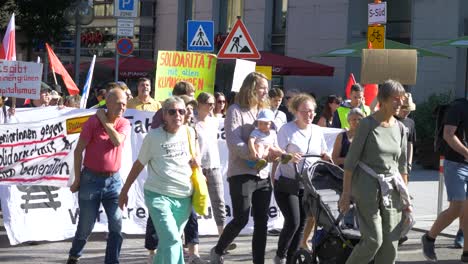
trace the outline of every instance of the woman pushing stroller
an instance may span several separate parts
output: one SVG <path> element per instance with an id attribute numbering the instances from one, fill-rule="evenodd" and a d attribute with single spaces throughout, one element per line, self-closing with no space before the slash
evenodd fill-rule
<path id="1" fill-rule="evenodd" d="M 303 188 L 296 176 L 296 171 L 294 166 L 298 166 L 300 173 L 315 161 L 312 159 L 302 159 L 301 154 L 314 154 L 322 157 L 322 159 L 330 160 L 325 140 L 321 130 L 317 125 L 312 124 L 315 114 L 316 104 L 314 99 L 310 96 L 306 94 L 299 94 L 288 100 L 288 108 L 296 117 L 295 121 L 290 122 L 282 126 L 278 134 L 278 143 L 279 147 L 289 153 L 293 153 L 293 157 L 292 162 L 281 164 L 276 168 L 274 187 L 274 192 L 276 201 L 284 217 L 284 225 L 279 237 L 278 246 L 274 260 L 274 264 L 285 263 L 290 263 L 295 253 L 299 249 L 299 245 L 302 238 L 306 219 L 306 215 L 302 206 Z"/>
<path id="2" fill-rule="evenodd" d="M 412 209 L 409 200 L 408 191 L 402 177 L 406 176 L 407 172 L 406 159 L 406 136 L 403 125 L 393 117 L 400 111 L 405 91 L 402 85 L 395 81 L 389 80 L 379 87 L 378 98 L 381 107 L 377 112 L 361 120 L 355 136 L 345 160 L 344 167 L 343 192 L 338 206 L 342 212 L 349 211 L 351 195 L 355 203 L 361 235 L 361 241 L 356 245 L 346 264 L 363 263 L 368 263 L 373 259 L 378 264 L 394 263 L 397 257 L 397 244 L 403 230 L 408 230 L 413 223 L 411 213 Z M 402 211 L 406 217 L 402 217 Z"/>

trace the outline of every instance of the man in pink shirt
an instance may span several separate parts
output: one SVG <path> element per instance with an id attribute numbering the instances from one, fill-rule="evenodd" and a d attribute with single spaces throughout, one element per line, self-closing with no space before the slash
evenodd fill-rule
<path id="1" fill-rule="evenodd" d="M 107 215 L 109 233 L 106 246 L 105 263 L 110 264 L 119 263 L 119 256 L 123 238 L 121 233 L 122 221 L 121 211 L 118 207 L 118 199 L 122 186 L 119 170 L 121 166 L 121 157 L 124 141 L 130 130 L 130 122 L 123 117 L 127 102 L 127 97 L 122 89 L 114 88 L 106 95 L 107 110 L 101 109 L 84 124 L 74 154 L 74 162 L 75 178 L 70 190 L 74 192 L 79 191 L 79 218 L 77 230 L 69 254 L 67 264 L 76 264 L 81 255 L 87 240 L 93 229 L 98 213 L 101 202 Z M 86 151 L 83 159 L 83 150 Z"/>

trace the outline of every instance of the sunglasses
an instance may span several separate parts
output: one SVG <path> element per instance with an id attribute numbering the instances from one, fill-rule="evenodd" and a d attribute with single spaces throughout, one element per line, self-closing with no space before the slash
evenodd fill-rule
<path id="1" fill-rule="evenodd" d="M 178 111 L 179 115 L 185 115 L 186 113 L 186 109 L 169 109 L 168 108 L 167 113 L 172 116 L 176 114 Z"/>
<path id="2" fill-rule="evenodd" d="M 216 104 L 214 103 L 203 103 L 210 106 L 214 106 Z"/>
<path id="3" fill-rule="evenodd" d="M 217 103 L 220 104 L 224 104 L 227 102 L 224 100 L 218 100 Z"/>

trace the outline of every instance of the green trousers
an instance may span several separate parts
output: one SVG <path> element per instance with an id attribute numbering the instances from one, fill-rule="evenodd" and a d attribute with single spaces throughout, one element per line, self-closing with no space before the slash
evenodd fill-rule
<path id="1" fill-rule="evenodd" d="M 402 205 L 399 193 L 394 190 L 391 195 L 391 202 L 388 207 L 383 204 L 378 181 L 371 176 L 361 172 L 353 175 L 352 184 L 352 193 L 356 206 L 356 212 L 358 217 L 361 236 L 360 242 L 356 245 L 346 263 L 347 264 L 362 264 L 369 263 L 373 258 L 377 264 L 392 264 L 396 262 L 398 241 L 400 237 L 401 229 L 401 211 Z"/>

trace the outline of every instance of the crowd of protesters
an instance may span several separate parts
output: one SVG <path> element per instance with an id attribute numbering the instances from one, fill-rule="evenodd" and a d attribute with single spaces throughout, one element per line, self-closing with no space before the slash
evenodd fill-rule
<path id="1" fill-rule="evenodd" d="M 309 238 L 315 224 L 314 217 L 307 216 L 303 207 L 304 188 L 300 183 L 297 189 L 291 189 L 288 182 L 296 180 L 295 166 L 301 172 L 320 158 L 344 168 L 342 195 L 337 207 L 345 214 L 354 202 L 353 213 L 358 219 L 361 238 L 346 263 L 395 263 L 399 245 L 408 238 L 400 235 L 412 216 L 411 198 L 407 188 L 412 165 L 416 134 L 414 122 L 408 115 L 417 107 L 400 83 L 390 80 L 379 86 L 377 98 L 378 108 L 374 113 L 364 102 L 364 89 L 359 83 L 352 86 L 349 101 L 333 94 L 327 97 L 320 115 L 316 117 L 317 104 L 315 96 L 291 89 L 270 88 L 266 77 L 260 73 L 253 72 L 246 77 L 238 93 L 233 96 L 217 92 L 213 94 L 202 92 L 195 98 L 195 90 L 191 84 L 183 81 L 176 84 L 172 96 L 161 103 L 152 98 L 151 81 L 146 78 L 138 79 L 135 96 L 124 82 L 112 82 L 100 89 L 95 89 L 86 107 L 98 110 L 85 124 L 74 152 L 75 179 L 69 190 L 78 193 L 80 212 L 77 230 L 69 253 L 68 264 L 78 263 L 95 222 L 101 202 L 109 219 L 105 263 L 118 263 L 122 239 L 122 210 L 127 205 L 130 187 L 144 168 L 148 166 L 148 177 L 144 185 L 145 202 L 149 212 L 145 241 L 145 246 L 149 251 L 148 263 L 184 263 L 183 233 L 188 250 L 188 263 L 208 263 L 200 257 L 197 216 L 190 204 L 193 190 L 190 178 L 193 167 L 200 167 L 207 180 L 212 209 L 219 236 L 217 243 L 210 251 L 210 264 L 223 263 L 223 255 L 236 248 L 235 240 L 252 215 L 254 222 L 252 240 L 252 263 L 264 263 L 267 234 L 268 213 L 272 192 L 284 218 L 284 223 L 280 233 L 274 263 L 292 263 L 294 254 L 301 248 L 310 251 Z M 439 216 L 429 232 L 422 237 L 423 253 L 428 260 L 437 261 L 434 245 L 437 235 L 454 220 L 468 213 L 466 204 L 468 175 L 468 152 L 466 135 L 468 131 L 468 105 L 466 100 L 458 100 L 451 104 L 444 120 L 443 136 L 448 145 L 445 163 L 446 183 L 450 207 Z M 122 116 L 126 108 L 155 112 L 150 130 L 145 139 L 124 185 L 119 173 L 122 149 L 131 124 Z M 39 99 L 25 102 L 24 107 L 80 107 L 80 96 L 60 96 L 60 87 L 42 84 Z M 232 220 L 226 223 L 223 178 L 216 134 L 223 121 L 228 151 L 227 181 L 232 204 Z M 8 107 L 3 96 L 0 100 L 0 123 L 15 123 L 15 107 Z M 463 240 L 463 230 L 468 224 L 468 217 L 460 219 L 460 228 L 455 245 L 464 249 L 461 260 L 468 263 L 468 246 Z M 328 150 L 321 127 L 343 129 L 337 136 L 332 150 Z M 317 155 L 316 159 L 303 159 L 304 154 Z M 382 187 L 389 184 L 395 187 L 384 193 Z"/>

